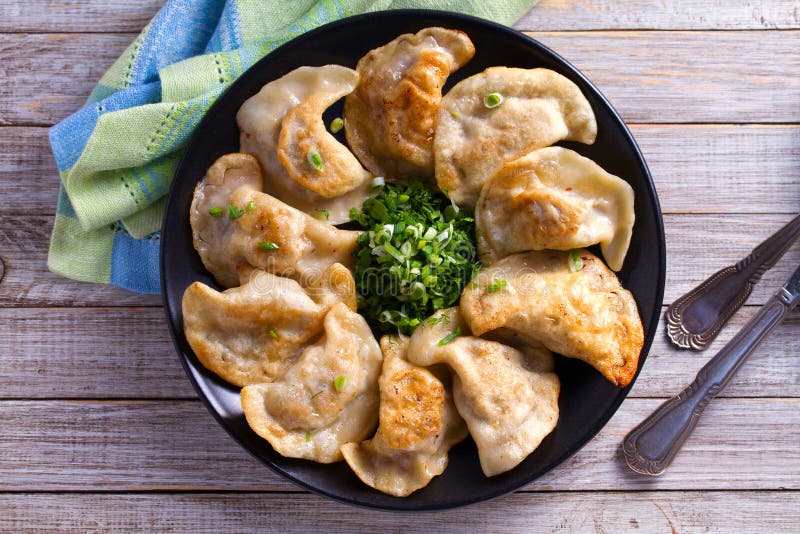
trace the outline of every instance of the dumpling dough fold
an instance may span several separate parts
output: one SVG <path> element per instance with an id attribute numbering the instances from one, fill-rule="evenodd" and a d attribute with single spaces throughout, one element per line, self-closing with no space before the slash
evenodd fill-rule
<path id="1" fill-rule="evenodd" d="M 472 336 L 456 308 L 449 308 L 438 312 L 414 331 L 408 348 L 409 360 L 417 365 L 448 364 L 455 373 L 453 380 L 453 396 L 459 413 L 464 419 L 477 446 L 481 466 L 485 476 L 494 476 L 514 468 L 536 449 L 544 438 L 552 432 L 558 421 L 558 397 L 561 383 L 553 370 L 553 357 L 549 351 L 541 347 L 529 346 L 519 350 L 498 342 Z M 445 343 L 454 333 L 459 335 Z"/>
<path id="2" fill-rule="evenodd" d="M 549 146 L 561 140 L 569 140 L 590 144 L 594 142 L 597 132 L 596 120 L 591 106 L 578 87 L 564 76 L 544 68 L 530 69 L 492 67 L 458 83 L 443 97 L 436 121 L 436 134 L 434 142 L 436 180 L 440 188 L 460 207 L 474 208 L 484 183 L 507 162 L 517 158 L 532 150 Z M 484 99 L 488 93 L 499 93 L 503 99 L 499 107 L 487 108 L 484 104 Z"/>
<path id="3" fill-rule="evenodd" d="M 379 426 L 374 438 L 358 443 L 347 443 L 340 448 L 346 461 L 364 483 L 387 494 L 404 497 L 427 485 L 431 479 L 444 471 L 448 462 L 448 452 L 452 446 L 467 437 L 467 428 L 457 412 L 450 393 L 441 379 L 430 370 L 407 363 L 406 354 L 409 340 L 406 336 L 385 336 L 379 341 L 384 358 L 382 372 L 379 382 L 380 392 Z"/>
<path id="4" fill-rule="evenodd" d="M 582 269 L 571 271 L 568 252 L 556 251 L 528 252 L 509 256 L 480 271 L 463 292 L 460 301 L 461 310 L 470 329 L 478 336 L 504 327 L 527 340 L 542 344 L 549 349 L 564 356 L 580 359 L 594 367 L 613 384 L 624 387 L 630 383 L 637 369 L 639 356 L 644 340 L 643 329 L 635 301 L 631 293 L 622 287 L 614 273 L 607 268 L 601 260 L 583 248 L 576 253 L 581 257 Z"/>
<path id="5" fill-rule="evenodd" d="M 356 90 L 346 97 L 344 114 L 347 139 L 354 152 L 366 167 L 376 174 L 391 179 L 405 181 L 411 178 L 423 179 L 432 177 L 434 169 L 433 146 L 435 119 L 442 96 L 442 88 L 448 76 L 469 61 L 476 51 L 468 36 L 460 31 L 431 26 L 413 34 L 403 34 L 385 45 L 372 50 L 360 59 L 356 68 L 361 78 Z"/>
<path id="6" fill-rule="evenodd" d="M 255 270 L 247 283 L 242 286 L 219 292 L 199 282 L 195 282 L 185 290 L 182 303 L 184 332 L 193 351 L 204 366 L 231 384 L 239 386 L 271 381 L 285 371 L 306 344 L 316 339 L 322 332 L 322 321 L 329 309 L 337 302 L 342 302 L 355 312 L 356 306 L 354 281 L 349 270 L 339 264 L 333 264 L 309 287 L 303 288 L 294 280 Z"/>
<path id="7" fill-rule="evenodd" d="M 340 448 L 344 443 L 363 440 L 373 432 L 377 423 L 379 402 L 378 381 L 382 360 L 380 348 L 365 320 L 342 303 L 336 303 L 324 318 L 324 334 L 320 340 L 305 349 L 294 364 L 278 379 L 271 383 L 249 385 L 242 389 L 241 400 L 244 413 L 250 427 L 260 436 L 267 440 L 277 452 L 284 456 L 311 460 L 323 463 L 330 463 L 342 460 Z"/>
<path id="8" fill-rule="evenodd" d="M 549 147 L 533 151 L 518 159 L 508 163 L 484 184 L 475 212 L 480 260 L 487 265 L 512 253 L 547 249 L 566 250 L 587 247 L 598 243 L 611 270 L 620 271 L 631 239 L 634 222 L 634 193 L 630 185 L 620 178 L 608 173 L 593 161 L 571 150 L 559 147 Z"/>
<path id="9" fill-rule="evenodd" d="M 258 162 L 249 154 L 235 153 L 222 156 L 210 167 L 206 175 L 197 185 L 190 210 L 190 223 L 192 228 L 194 245 L 206 267 L 224 287 L 238 286 L 255 268 L 300 279 L 316 278 L 333 263 L 340 263 L 351 268 L 354 261 L 352 255 L 359 232 L 340 230 L 314 218 L 260 191 L 261 174 Z M 231 219 L 228 212 L 229 206 L 239 211 L 238 217 Z M 275 245 L 276 249 L 262 248 L 261 243 Z M 212 209 L 222 210 L 216 217 L 209 214 Z"/>

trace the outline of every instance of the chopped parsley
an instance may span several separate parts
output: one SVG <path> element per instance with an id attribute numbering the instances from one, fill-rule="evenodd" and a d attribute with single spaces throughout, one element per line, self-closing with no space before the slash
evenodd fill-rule
<path id="1" fill-rule="evenodd" d="M 245 214 L 245 210 L 234 205 L 228 205 L 227 210 L 228 219 L 233 220 L 237 219 Z"/>
<path id="2" fill-rule="evenodd" d="M 507 286 L 507 281 L 503 279 L 499 279 L 495 278 L 492 283 L 487 286 L 487 293 L 494 293 Z"/>
<path id="3" fill-rule="evenodd" d="M 571 272 L 575 272 L 580 271 L 583 267 L 583 261 L 579 250 L 572 250 L 569 255 L 568 262 L 569 268 Z"/>
<path id="4" fill-rule="evenodd" d="M 308 152 L 307 157 L 308 162 L 315 170 L 320 171 L 323 169 L 323 160 L 320 154 L 317 150 L 313 149 Z"/>
<path id="5" fill-rule="evenodd" d="M 247 211 L 250 212 L 254 210 L 256 206 L 255 202 L 254 200 L 250 200 L 247 205 Z"/>
<path id="6" fill-rule="evenodd" d="M 337 117 L 332 120 L 332 121 L 330 125 L 330 129 L 332 133 L 337 133 L 343 129 L 344 125 L 344 121 L 341 117 Z"/>
<path id="7" fill-rule="evenodd" d="M 350 217 L 366 229 L 357 240 L 355 275 L 360 312 L 377 321 L 377 329 L 386 332 L 397 331 L 410 335 L 416 327 L 437 310 L 452 306 L 458 302 L 462 289 L 480 268 L 474 245 L 474 219 L 463 210 L 457 210 L 445 196 L 428 190 L 420 181 L 412 181 L 408 186 L 386 184 L 378 195 L 365 201 L 360 212 L 355 209 L 351 210 Z"/>
<path id="8" fill-rule="evenodd" d="M 334 379 L 333 384 L 334 388 L 337 392 L 341 392 L 344 388 L 346 384 L 347 379 L 346 376 L 340 375 Z"/>
<path id="9" fill-rule="evenodd" d="M 460 328 L 456 328 L 455 330 L 440 340 L 438 343 L 439 346 L 443 346 L 446 345 L 461 334 L 461 330 Z"/>
<path id="10" fill-rule="evenodd" d="M 208 210 L 208 212 L 210 216 L 219 218 L 222 217 L 223 213 L 223 209 L 220 207 L 213 207 Z"/>
<path id="11" fill-rule="evenodd" d="M 278 335 L 276 331 L 274 329 L 270 329 L 269 332 L 270 337 L 273 339 L 278 339 Z"/>
<path id="12" fill-rule="evenodd" d="M 320 213 L 325 220 L 329 220 L 330 214 L 328 210 L 324 209 L 317 209 L 316 211 Z"/>
<path id="13" fill-rule="evenodd" d="M 276 243 L 272 242 L 258 242 L 258 247 L 263 250 L 278 250 L 280 247 Z"/>

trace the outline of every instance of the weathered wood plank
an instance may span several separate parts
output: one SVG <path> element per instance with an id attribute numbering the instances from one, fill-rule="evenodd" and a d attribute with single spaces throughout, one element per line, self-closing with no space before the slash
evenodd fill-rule
<path id="1" fill-rule="evenodd" d="M 670 213 L 760 213 L 795 213 L 800 205 L 800 126 L 749 125 L 633 125 L 632 130 L 645 156 L 657 187 L 663 211 Z M 49 145 L 46 127 L 0 127 L 0 146 L 5 147 L 0 156 L 0 214 L 48 214 L 54 211 L 57 197 L 58 173 Z"/>
<path id="2" fill-rule="evenodd" d="M 517 493 L 461 509 L 425 514 L 378 512 L 353 508 L 316 495 L 306 494 L 275 495 L 259 493 L 236 494 L 118 494 L 36 494 L 0 495 L 0 507 L 7 511 L 0 517 L 0 529 L 15 532 L 37 532 L 42 530 L 201 533 L 262 531 L 268 524 L 268 530 L 287 533 L 317 531 L 350 533 L 357 532 L 510 532 L 692 532 L 754 534 L 792 531 L 800 520 L 797 492 L 664 492 L 648 491 L 635 493 Z"/>
<path id="3" fill-rule="evenodd" d="M 531 35 L 556 51 L 582 71 L 604 93 L 626 121 L 645 123 L 709 122 L 715 123 L 797 122 L 796 104 L 800 99 L 800 55 L 794 53 L 800 46 L 800 32 L 788 31 L 767 32 L 648 32 L 552 33 L 536 32 Z"/>
<path id="4" fill-rule="evenodd" d="M 576 65 L 605 93 L 627 121 L 643 123 L 723 122 L 797 122 L 796 103 L 800 98 L 800 57 L 795 52 L 800 46 L 800 32 L 788 31 L 754 32 L 656 32 L 537 32 L 532 35 L 554 49 Z M 6 83 L 0 86 L 0 124 L 52 124 L 76 110 L 84 101 L 94 83 L 133 38 L 133 34 L 0 34 L 0 52 L 6 60 L 0 71 Z"/>
<path id="5" fill-rule="evenodd" d="M 76 282 L 49 272 L 46 266 L 50 235 L 53 223 L 53 216 L 33 216 L 27 217 L 9 216 L 0 218 L 0 260 L 5 264 L 5 274 L 0 283 L 0 306 L 89 306 L 94 305 L 145 306 L 160 305 L 161 299 L 156 295 L 141 295 L 108 285 Z"/>
<path id="6" fill-rule="evenodd" d="M 0 284 L 0 306 L 136 306 L 159 305 L 160 297 L 141 295 L 102 285 L 77 283 L 46 271 L 46 258 L 52 221 L 52 216 L 11 216 L 0 217 L 0 257 L 6 266 L 6 273 Z M 764 239 L 791 219 L 791 215 L 770 214 L 704 215 L 688 214 L 684 215 L 666 214 L 665 219 L 668 262 L 665 303 L 670 302 L 696 285 L 717 270 L 739 260 Z M 763 304 L 786 279 L 800 261 L 800 245 L 795 244 L 774 268 L 765 274 L 748 302 L 752 304 Z"/>
<path id="7" fill-rule="evenodd" d="M 230 439 L 199 402 L 147 401 L 130 402 L 4 401 L 0 403 L 0 482 L 0 491 L 121 491 L 167 489 L 172 490 L 297 490 L 295 486 L 272 473 Z M 633 474 L 623 464 L 619 443 L 624 435 L 662 402 L 657 399 L 628 399 L 604 430 L 586 447 L 561 466 L 526 488 L 550 491 L 570 490 L 717 489 L 800 489 L 800 399 L 720 399 L 714 400 L 695 432 L 664 476 L 654 479 Z"/>
<path id="8" fill-rule="evenodd" d="M 3 385 L 0 398 L 181 398 L 194 399 L 196 395 L 184 373 L 169 337 L 162 308 L 70 308 L 40 309 L 0 308 L 0 381 Z M 797 364 L 800 342 L 797 333 L 800 326 L 800 316 L 790 316 L 756 351 L 722 395 L 732 397 L 800 397 L 800 368 Z M 759 308 L 748 305 L 735 317 L 705 354 L 676 350 L 667 340 L 661 322 L 644 369 L 631 393 L 631 397 L 668 397 L 678 392 L 713 354 L 727 342 Z"/>
<path id="9" fill-rule="evenodd" d="M 772 0 L 768 2 L 732 2 L 728 0 L 708 0 L 701 2 L 690 0 L 671 0 L 667 2 L 656 0 L 543 0 L 513 26 L 521 30 L 543 31 L 566 30 L 642 29 L 701 30 L 788 29 L 800 27 L 800 11 L 795 0 Z"/>
<path id="10" fill-rule="evenodd" d="M 165 0 L 116 0 L 112 2 L 105 0 L 72 1 L 55 3 L 47 0 L 33 0 L 27 1 L 9 0 L 0 4 L 0 32 L 138 32 L 145 26 L 163 4 Z"/>

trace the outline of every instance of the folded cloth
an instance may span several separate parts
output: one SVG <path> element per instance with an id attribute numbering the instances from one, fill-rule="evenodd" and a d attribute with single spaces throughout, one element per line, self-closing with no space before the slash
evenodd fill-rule
<path id="1" fill-rule="evenodd" d="M 47 265 L 52 272 L 77 280 L 112 284 L 145 294 L 159 292 L 159 232 L 169 187 L 188 137 L 215 99 L 243 72 L 270 51 L 306 31 L 326 23 L 356 14 L 386 9 L 415 8 L 445 9 L 479 16 L 511 25 L 538 0 L 437 0 L 297 0 L 280 2 L 253 0 L 170 0 L 104 75 L 80 110 L 50 129 L 50 140 L 62 181 Z"/>

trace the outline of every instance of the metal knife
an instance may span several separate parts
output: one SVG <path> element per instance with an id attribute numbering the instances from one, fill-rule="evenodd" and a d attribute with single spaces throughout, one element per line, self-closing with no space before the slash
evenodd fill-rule
<path id="1" fill-rule="evenodd" d="M 626 436 L 623 442 L 623 452 L 627 465 L 636 472 L 648 475 L 660 475 L 671 462 L 682 445 L 691 433 L 709 402 L 721 392 L 751 353 L 800 301 L 800 266 L 788 281 L 728 343 L 699 371 L 694 381 L 678 395 L 668 400 Z"/>

